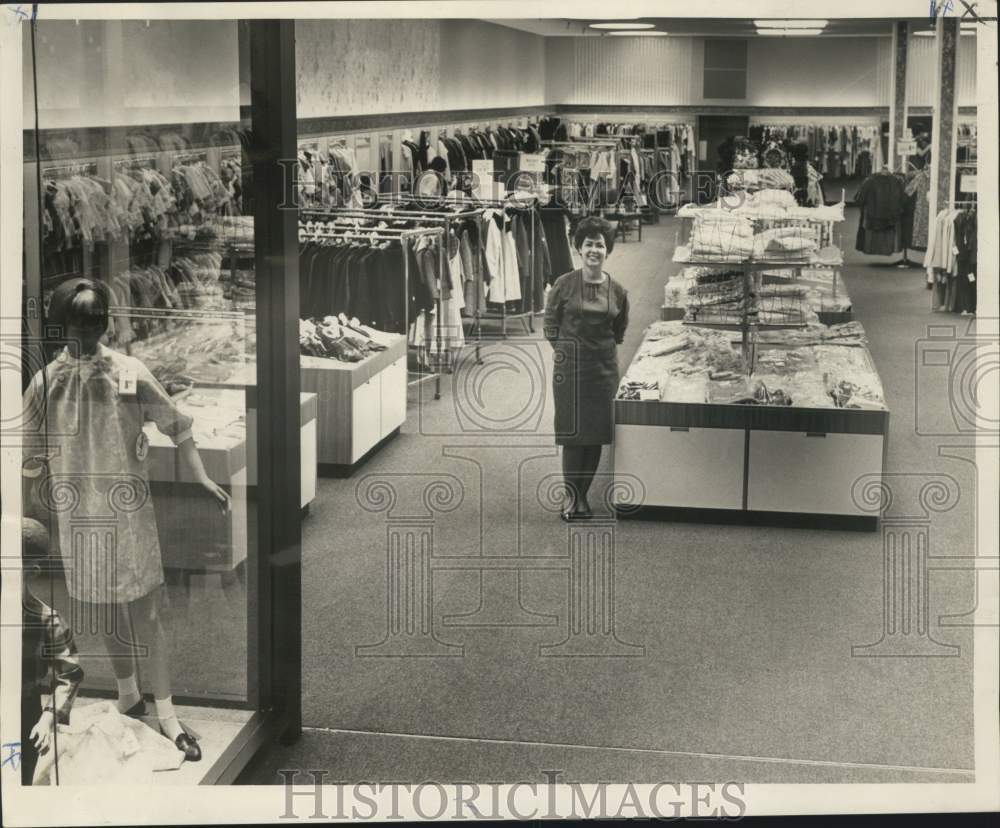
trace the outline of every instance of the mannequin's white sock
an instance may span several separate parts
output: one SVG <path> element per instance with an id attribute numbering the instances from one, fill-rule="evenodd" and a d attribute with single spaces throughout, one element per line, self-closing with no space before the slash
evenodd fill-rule
<path id="1" fill-rule="evenodd" d="M 155 699 L 156 712 L 161 726 L 167 737 L 173 740 L 183 731 L 175 712 L 172 701 L 172 697 L 168 697 L 164 699 Z"/>
<path id="2" fill-rule="evenodd" d="M 142 700 L 138 688 L 135 674 L 133 674 L 124 679 L 116 678 L 118 694 L 118 699 L 116 705 L 119 711 L 123 713 Z"/>

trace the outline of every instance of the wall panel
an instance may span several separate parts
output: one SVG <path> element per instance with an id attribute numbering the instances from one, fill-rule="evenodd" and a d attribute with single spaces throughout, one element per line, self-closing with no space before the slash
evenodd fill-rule
<path id="1" fill-rule="evenodd" d="M 545 101 L 545 63 L 542 37 L 479 21 L 451 20 L 439 21 L 311 20 L 297 23 L 298 115 L 302 118 L 416 111 L 542 105 Z"/>
<path id="2" fill-rule="evenodd" d="M 546 90 L 549 104 L 588 105 L 716 105 L 786 107 L 883 107 L 889 104 L 892 61 L 891 38 L 887 37 L 750 39 L 747 98 L 733 101 L 706 100 L 702 95 L 704 38 L 550 38 L 546 44 Z M 934 39 L 918 37 L 911 40 L 908 86 L 909 106 L 929 106 L 933 100 Z M 975 104 L 975 38 L 963 36 L 959 55 L 958 84 L 959 106 Z"/>
<path id="3" fill-rule="evenodd" d="M 936 62 L 936 43 L 933 37 L 913 37 L 910 44 L 910 59 L 908 65 L 907 90 L 907 106 L 934 106 Z M 959 106 L 971 106 L 976 104 L 976 36 L 963 36 L 959 39 L 956 73 L 956 97 Z"/>
<path id="4" fill-rule="evenodd" d="M 549 99 L 548 103 L 585 104 L 664 104 L 685 103 L 689 97 L 694 70 L 693 41 L 689 38 L 609 38 L 578 38 L 572 40 L 572 49 L 559 49 L 558 59 L 547 61 L 545 73 L 564 78 L 564 83 L 550 81 L 549 89 L 560 88 L 567 96 L 561 100 Z M 566 63 L 565 55 L 572 51 L 573 64 Z"/>

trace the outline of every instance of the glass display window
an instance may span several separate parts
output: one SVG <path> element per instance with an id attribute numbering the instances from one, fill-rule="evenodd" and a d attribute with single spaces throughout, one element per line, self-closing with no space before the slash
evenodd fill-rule
<path id="1" fill-rule="evenodd" d="M 22 590 L 39 618 L 57 619 L 73 642 L 71 687 L 59 712 L 59 748 L 38 754 L 27 734 L 43 714 L 38 626 L 23 618 L 22 734 L 4 733 L 4 741 L 21 745 L 22 784 L 112 785 L 141 779 L 150 784 L 205 784 L 232 780 L 262 734 L 297 725 L 299 693 L 286 688 L 277 700 L 273 675 L 297 673 L 295 658 L 276 669 L 271 659 L 299 647 L 275 648 L 274 612 L 293 622 L 300 611 L 297 600 L 275 601 L 273 590 L 287 583 L 286 595 L 297 595 L 300 468 L 274 463 L 274 444 L 281 443 L 284 457 L 298 457 L 299 416 L 282 419 L 272 376 L 298 385 L 295 333 L 295 316 L 286 322 L 270 291 L 286 278 L 297 287 L 296 264 L 266 253 L 259 243 L 262 215 L 276 211 L 283 181 L 253 171 L 276 169 L 286 150 L 269 137 L 283 117 L 294 120 L 294 106 L 276 106 L 274 86 L 250 83 L 254 72 L 275 76 L 276 50 L 249 48 L 281 28 L 230 20 L 42 20 L 23 26 L 24 100 L 23 414 L 16 430 L 22 453 Z M 273 580 L 269 561 L 278 539 L 297 564 Z M 268 261 L 267 289 L 259 283 L 261 260 Z M 260 338 L 268 359 L 257 361 Z"/>

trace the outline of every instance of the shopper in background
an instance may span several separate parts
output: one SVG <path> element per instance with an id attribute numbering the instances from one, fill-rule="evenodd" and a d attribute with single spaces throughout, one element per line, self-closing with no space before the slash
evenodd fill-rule
<path id="1" fill-rule="evenodd" d="M 809 150 L 806 143 L 796 143 L 789 149 L 792 160 L 789 171 L 794 181 L 795 189 L 794 193 L 797 203 L 801 206 L 805 206 L 809 202 L 810 179 L 810 170 L 811 166 L 808 161 Z"/>
<path id="2" fill-rule="evenodd" d="M 611 443 L 613 428 L 613 401 L 619 382 L 616 346 L 622 344 L 628 321 L 628 299 L 626 290 L 602 269 L 614 246 L 614 227 L 603 218 L 589 217 L 581 221 L 574 232 L 573 243 L 582 257 L 583 267 L 565 274 L 557 279 L 547 295 L 544 332 L 553 349 L 553 391 L 555 406 L 555 444 L 563 446 L 562 463 L 567 496 L 561 516 L 566 521 L 590 518 L 592 514 L 587 496 L 601 458 L 602 446 Z"/>
<path id="3" fill-rule="evenodd" d="M 446 175 L 448 167 L 446 162 L 442 157 L 438 156 L 430 161 L 428 170 L 420 174 L 417 180 L 417 194 L 422 197 L 429 198 L 445 196 L 448 190 Z"/>

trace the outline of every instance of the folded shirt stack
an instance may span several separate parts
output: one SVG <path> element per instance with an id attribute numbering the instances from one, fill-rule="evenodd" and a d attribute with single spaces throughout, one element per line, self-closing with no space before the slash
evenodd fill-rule
<path id="1" fill-rule="evenodd" d="M 753 250 L 754 232 L 752 223 L 745 218 L 726 212 L 699 215 L 695 222 L 690 242 L 690 248 L 695 258 L 706 258 L 715 259 L 722 258 L 740 261 L 748 259 Z"/>
<path id="2" fill-rule="evenodd" d="M 772 228 L 756 234 L 753 244 L 753 255 L 757 258 L 768 258 L 785 257 L 795 259 L 808 258 L 818 250 L 818 228 L 796 226 Z"/>

